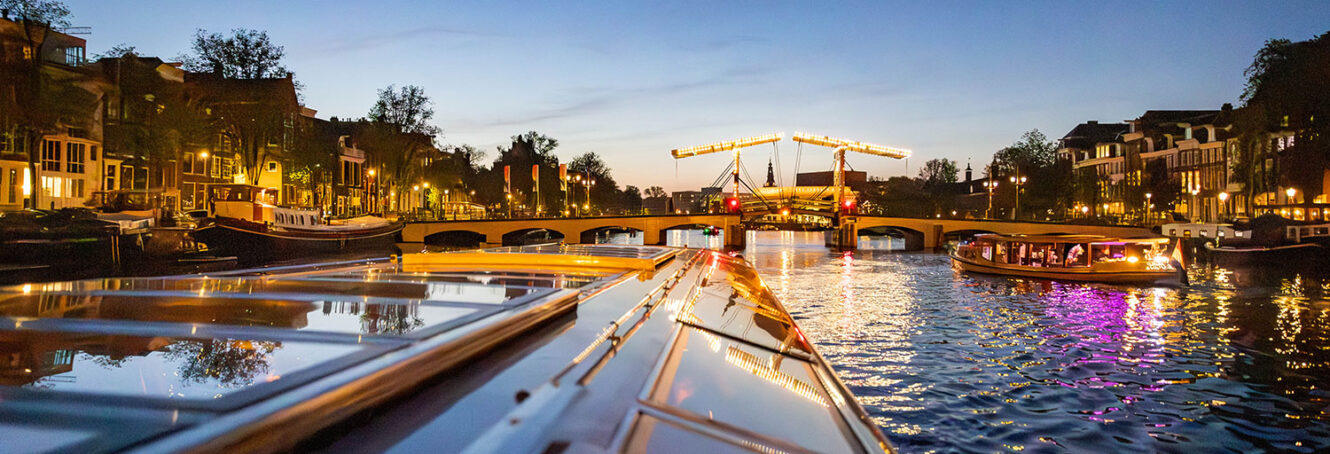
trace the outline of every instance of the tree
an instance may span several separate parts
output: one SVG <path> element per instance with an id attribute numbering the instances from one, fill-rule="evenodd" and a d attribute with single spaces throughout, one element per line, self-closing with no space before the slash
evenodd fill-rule
<path id="1" fill-rule="evenodd" d="M 945 158 L 933 159 L 926 162 L 920 171 L 919 177 L 924 180 L 925 185 L 931 187 L 941 184 L 957 182 L 959 170 L 956 162 Z"/>
<path id="2" fill-rule="evenodd" d="M 135 46 L 129 45 L 125 43 L 120 43 L 110 48 L 105 52 L 94 55 L 94 59 L 97 60 L 109 58 L 119 58 L 130 55 L 139 56 L 138 52 Z"/>
<path id="3" fill-rule="evenodd" d="M 994 163 L 995 169 L 990 169 L 996 175 L 1010 175 L 1016 173 L 1023 173 L 1030 169 L 1040 168 L 1050 166 L 1056 161 L 1057 144 L 1047 139 L 1045 135 L 1036 128 L 1023 134 L 1019 140 L 1011 145 L 998 151 L 994 156 Z"/>
<path id="4" fill-rule="evenodd" d="M 39 151 L 42 138 L 47 135 L 59 133 L 69 126 L 87 126 L 98 103 L 98 96 L 81 86 L 90 78 L 84 71 L 52 68 L 47 58 L 55 58 L 55 43 L 49 42 L 54 29 L 69 26 L 70 11 L 62 2 L 43 0 L 0 0 L 0 8 L 9 10 L 22 31 L 19 46 L 0 45 L 0 92 L 0 134 L 11 134 L 27 153 L 29 170 L 34 176 L 39 174 Z M 34 207 L 41 206 L 41 189 L 32 191 L 31 200 Z M 26 49 L 32 54 L 6 54 L 16 49 Z"/>
<path id="5" fill-rule="evenodd" d="M 1325 139 L 1330 136 L 1330 101 L 1330 31 L 1307 41 L 1294 42 L 1284 39 L 1268 40 L 1244 73 L 1248 78 L 1242 97 L 1244 108 L 1235 119 L 1242 147 L 1234 169 L 1239 182 L 1243 183 L 1247 201 L 1251 199 L 1252 184 L 1257 177 L 1255 169 L 1257 161 L 1263 159 L 1261 151 L 1268 150 L 1270 133 L 1293 131 L 1293 143 L 1278 151 L 1279 184 L 1306 192 L 1305 201 L 1311 201 L 1322 186 L 1326 168 L 1330 167 L 1330 146 Z"/>
<path id="6" fill-rule="evenodd" d="M 645 190 L 644 194 L 646 198 L 652 198 L 667 197 L 666 193 L 661 186 L 651 186 Z"/>
<path id="7" fill-rule="evenodd" d="M 1171 176 L 1166 163 L 1164 159 L 1155 159 L 1148 162 L 1145 167 L 1145 176 L 1144 186 L 1151 196 L 1147 199 L 1147 203 L 1155 204 L 1155 208 L 1150 211 L 1159 212 L 1171 211 L 1181 194 L 1181 182 L 1176 176 Z"/>
<path id="8" fill-rule="evenodd" d="M 421 87 L 410 85 L 398 89 L 392 85 L 378 91 L 378 98 L 369 112 L 368 117 L 370 124 L 362 141 L 368 150 L 372 151 L 384 168 L 384 179 L 395 187 L 399 205 L 409 195 L 403 189 L 410 186 L 410 181 L 419 170 L 417 165 L 425 154 L 435 148 L 433 142 L 441 133 L 441 129 L 429 123 L 434 114 L 433 103 Z"/>
<path id="9" fill-rule="evenodd" d="M 289 71 L 280 63 L 284 55 L 284 47 L 272 43 L 265 31 L 239 28 L 231 31 L 232 35 L 228 37 L 218 33 L 210 33 L 202 29 L 197 30 L 192 45 L 193 54 L 183 57 L 184 69 L 194 72 L 214 73 L 229 79 L 285 78 Z"/>
<path id="10" fill-rule="evenodd" d="M 636 214 L 641 212 L 642 208 L 642 195 L 638 187 L 628 184 L 622 192 L 623 200 L 623 207 L 626 212 Z"/>
<path id="11" fill-rule="evenodd" d="M 589 178 L 595 182 L 591 187 L 591 195 L 592 203 L 602 210 L 614 208 L 621 208 L 622 199 L 619 195 L 618 187 L 608 166 L 604 162 L 600 156 L 593 152 L 588 152 L 574 158 L 568 165 L 569 172 L 575 172 L 582 175 L 584 179 Z"/>
<path id="12" fill-rule="evenodd" d="M 550 155 L 559 144 L 558 140 L 533 130 L 526 133 L 512 136 L 511 139 L 514 141 L 523 141 L 530 144 L 534 153 L 538 155 L 545 156 Z"/>

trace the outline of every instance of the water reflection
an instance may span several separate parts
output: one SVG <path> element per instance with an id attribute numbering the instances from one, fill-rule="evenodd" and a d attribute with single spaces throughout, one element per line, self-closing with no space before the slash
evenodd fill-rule
<path id="1" fill-rule="evenodd" d="M 950 450 L 985 452 L 1060 447 L 1076 451 L 1279 451 L 1312 452 L 1330 449 L 1330 393 L 1330 301 L 1325 300 L 1330 279 L 1314 272 L 1229 269 L 1194 267 L 1192 287 L 1174 288 L 1062 283 L 974 275 L 953 271 L 945 255 L 863 250 L 847 254 L 821 248 L 821 238 L 786 232 L 755 232 L 759 236 L 744 250 L 805 331 L 903 452 Z"/>

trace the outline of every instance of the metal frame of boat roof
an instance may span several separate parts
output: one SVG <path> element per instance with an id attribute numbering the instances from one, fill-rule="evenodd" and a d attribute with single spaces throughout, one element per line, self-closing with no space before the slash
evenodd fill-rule
<path id="1" fill-rule="evenodd" d="M 451 447 L 476 453 L 545 450 L 570 443 L 619 449 L 673 435 L 647 427 L 658 422 L 710 443 L 747 449 L 805 452 L 836 446 L 855 451 L 891 450 L 885 439 L 749 266 L 717 252 L 646 246 L 544 246 L 255 269 L 158 279 L 104 279 L 0 288 L 0 341 L 38 342 L 27 349 L 60 348 L 71 351 L 68 369 L 50 379 L 78 371 L 95 381 L 74 385 L 47 381 L 48 389 L 0 384 L 0 427 L 7 430 L 58 430 L 80 435 L 67 444 L 45 447 L 56 450 L 173 452 L 183 450 L 363 449 L 365 441 L 407 450 Z M 124 338 L 146 350 L 126 356 L 141 375 L 178 366 L 163 355 L 182 342 L 267 343 L 278 377 L 251 381 L 212 398 L 137 395 L 115 390 L 116 382 L 97 382 L 98 374 L 114 379 L 116 369 L 97 369 L 87 345 L 113 347 Z M 762 421 L 711 419 L 682 403 L 660 401 L 652 395 L 675 376 L 746 381 L 801 405 L 829 410 L 813 435 L 781 433 Z M 422 326 L 396 333 L 346 331 L 347 314 L 328 311 L 331 304 L 388 310 L 439 308 Z M 461 382 L 474 394 L 511 393 L 514 381 L 529 383 L 514 405 L 454 400 Z M 402 439 L 377 428 L 399 414 L 421 424 Z M 678 365 L 680 360 L 730 362 L 713 376 Z M 717 357 L 687 352 L 685 339 L 704 339 Z M 322 352 L 303 362 L 279 358 L 284 348 Z M 495 422 L 483 434 L 457 429 L 484 419 L 482 413 Z M 441 445 L 430 437 L 468 437 L 465 445 Z M 520 349 L 504 359 L 487 356 L 495 350 Z M 264 326 L 263 310 L 286 326 Z M 577 422 L 594 419 L 611 424 L 591 429 Z M 356 416 L 372 408 L 379 417 L 360 421 Z M 760 352 L 775 363 L 753 362 L 753 352 Z M 448 403 L 417 405 L 401 397 Z M 465 301 L 464 292 L 476 292 L 483 301 Z M 164 374 L 160 382 L 191 386 Z M 818 412 L 785 416 L 818 420 Z M 748 406 L 774 405 L 769 399 L 753 401 Z M 330 427 L 345 428 L 329 439 Z"/>

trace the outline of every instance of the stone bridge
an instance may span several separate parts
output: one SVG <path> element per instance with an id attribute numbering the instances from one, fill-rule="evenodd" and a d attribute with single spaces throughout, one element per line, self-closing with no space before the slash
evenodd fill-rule
<path id="1" fill-rule="evenodd" d="M 725 247 L 742 247 L 745 243 L 745 230 L 739 214 L 686 214 L 678 215 L 617 216 L 578 218 L 517 219 L 411 222 L 402 231 L 402 242 L 468 246 L 493 246 L 518 244 L 522 234 L 543 229 L 563 236 L 563 243 L 570 244 L 594 243 L 597 233 L 614 230 L 633 230 L 644 236 L 643 243 L 649 245 L 664 244 L 665 230 L 709 226 L 723 230 Z M 908 218 L 860 215 L 842 218 L 840 227 L 827 235 L 827 246 L 842 248 L 856 248 L 859 235 L 877 231 L 885 231 L 903 236 L 907 251 L 937 248 L 950 238 L 979 233 L 1022 234 L 1086 234 L 1119 237 L 1148 237 L 1154 234 L 1143 227 L 1074 225 L 1068 224 L 992 220 Z"/>
<path id="2" fill-rule="evenodd" d="M 543 229 L 563 235 L 563 243 L 572 244 L 593 243 L 597 233 L 609 230 L 621 229 L 634 230 L 643 235 L 644 245 L 664 244 L 664 231 L 672 229 L 707 226 L 723 229 L 725 246 L 744 246 L 744 237 L 740 216 L 736 214 L 694 214 L 681 215 L 614 216 L 577 218 L 512 219 L 417 222 L 408 223 L 402 231 L 402 242 L 414 243 L 445 244 L 461 239 L 483 246 L 516 245 L 516 238 L 525 233 Z"/>
<path id="3" fill-rule="evenodd" d="M 978 233 L 1021 234 L 1082 234 L 1118 237 L 1150 237 L 1155 235 L 1146 228 L 1129 226 L 1102 226 L 972 219 L 947 219 L 909 218 L 859 215 L 842 219 L 839 229 L 828 237 L 827 245 L 843 248 L 856 248 L 859 234 L 863 234 L 865 230 L 891 230 L 904 236 L 907 250 L 916 250 L 937 248 L 950 238 Z"/>

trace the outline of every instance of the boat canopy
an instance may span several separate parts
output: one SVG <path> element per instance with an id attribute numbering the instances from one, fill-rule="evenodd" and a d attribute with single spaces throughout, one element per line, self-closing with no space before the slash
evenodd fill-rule
<path id="1" fill-rule="evenodd" d="M 988 234 L 975 235 L 975 240 L 1036 242 L 1051 243 L 1088 243 L 1092 244 L 1113 243 L 1144 244 L 1167 244 L 1170 240 L 1164 237 L 1140 238 L 1128 238 L 1110 237 L 1095 235 L 1057 234 L 1022 235 Z"/>
<path id="2" fill-rule="evenodd" d="M 0 287 L 0 354 L 7 358 L 0 376 L 0 412 L 6 421 L 7 451 L 282 452 L 296 451 L 373 452 L 637 452 L 662 450 L 696 452 L 890 452 L 889 443 L 751 267 L 741 259 L 713 251 L 649 246 L 590 245 L 529 247 L 294 266 L 159 278 L 118 278 Z"/>

